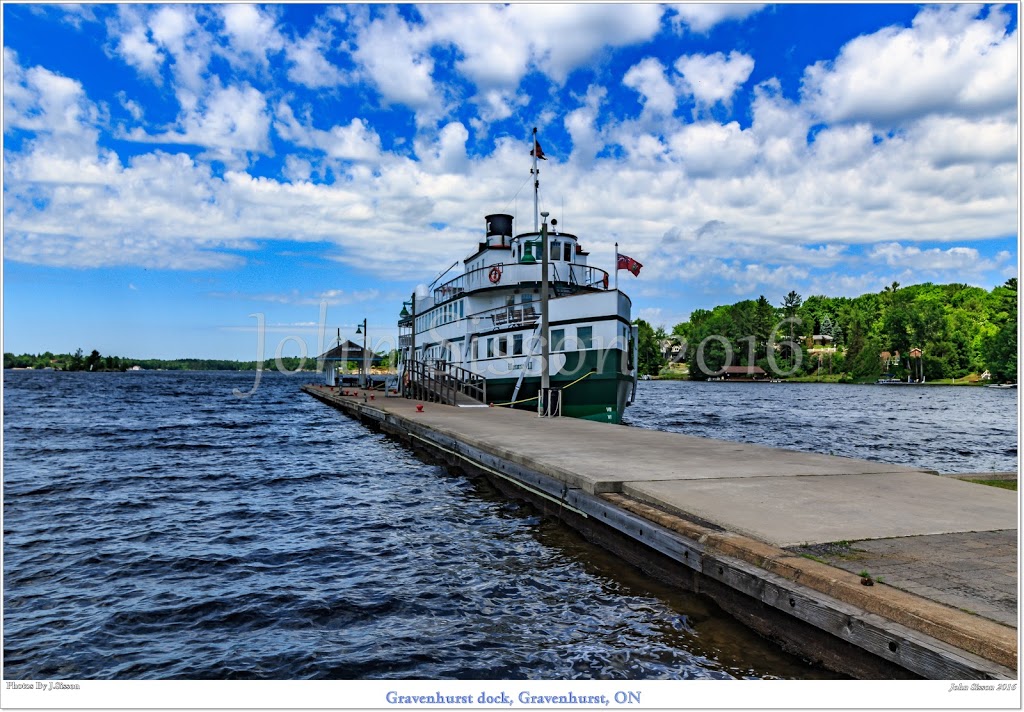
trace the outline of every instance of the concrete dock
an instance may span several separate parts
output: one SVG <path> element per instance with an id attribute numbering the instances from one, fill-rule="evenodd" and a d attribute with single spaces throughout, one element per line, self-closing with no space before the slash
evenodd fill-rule
<path id="1" fill-rule="evenodd" d="M 359 391 L 308 384 L 306 392 L 457 467 L 487 475 L 562 518 L 633 563 L 712 597 L 726 610 L 785 647 L 840 672 L 870 678 L 917 676 L 935 679 L 1014 679 L 1017 667 L 1017 493 L 905 467 L 570 419 L 540 419 L 533 413 L 502 408 L 460 408 Z"/>

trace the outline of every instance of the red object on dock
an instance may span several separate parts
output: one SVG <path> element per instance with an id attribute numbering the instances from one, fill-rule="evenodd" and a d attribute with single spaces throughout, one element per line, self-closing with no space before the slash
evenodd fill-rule
<path id="1" fill-rule="evenodd" d="M 416 407 L 416 412 L 421 413 L 419 412 L 423 412 L 423 405 L 421 404 L 417 404 Z"/>

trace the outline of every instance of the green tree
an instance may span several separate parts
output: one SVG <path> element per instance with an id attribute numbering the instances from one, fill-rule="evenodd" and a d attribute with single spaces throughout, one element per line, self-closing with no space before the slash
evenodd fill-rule
<path id="1" fill-rule="evenodd" d="M 734 318 L 741 310 L 737 310 L 730 306 L 720 306 L 711 311 L 698 310 L 693 313 L 687 330 L 688 338 L 687 360 L 690 380 L 705 380 L 719 371 L 724 365 L 735 364 L 736 346 L 730 337 L 739 334 Z"/>
<path id="2" fill-rule="evenodd" d="M 777 316 L 775 310 L 765 296 L 761 295 L 755 305 L 753 337 L 755 337 L 757 361 L 767 357 L 768 342 Z"/>
<path id="3" fill-rule="evenodd" d="M 1017 278 L 1012 278 L 1003 285 L 994 289 L 992 303 L 998 311 L 993 315 L 992 321 L 996 332 L 984 340 L 982 346 L 982 354 L 986 367 L 991 373 L 993 380 L 1017 382 L 1017 317 L 1018 307 Z"/>
<path id="4" fill-rule="evenodd" d="M 85 370 L 92 371 L 99 370 L 102 360 L 102 358 L 98 350 L 93 349 L 91 352 L 85 363 Z"/>
<path id="5" fill-rule="evenodd" d="M 637 319 L 633 322 L 638 328 L 638 368 L 640 374 L 657 375 L 665 363 L 655 329 L 648 323 L 641 319 Z"/>
<path id="6" fill-rule="evenodd" d="M 791 290 L 786 296 L 783 301 L 782 306 L 784 316 L 789 322 L 789 341 L 795 344 L 796 337 L 795 328 L 798 317 L 798 313 L 803 301 L 801 296 L 795 290 Z M 785 346 L 781 351 L 791 366 L 793 364 L 795 356 L 792 346 Z"/>

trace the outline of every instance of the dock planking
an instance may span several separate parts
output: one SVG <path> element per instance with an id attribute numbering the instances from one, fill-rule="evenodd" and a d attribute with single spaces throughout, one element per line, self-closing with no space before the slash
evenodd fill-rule
<path id="1" fill-rule="evenodd" d="M 713 579 L 715 571 L 744 570 L 743 575 L 722 582 L 755 598 L 769 586 L 788 590 L 789 599 L 815 602 L 800 609 L 803 621 L 924 677 L 1013 677 L 1016 664 L 1016 630 L 947 605 L 888 586 L 862 587 L 854 574 L 827 566 L 828 576 L 801 570 L 823 565 L 794 556 L 782 547 L 830 542 L 1009 530 L 1017 527 L 1016 493 L 940 477 L 927 471 L 882 463 L 723 441 L 573 419 L 541 419 L 529 412 L 500 408 L 462 408 L 426 403 L 420 413 L 415 401 L 359 392 L 344 397 L 339 390 L 310 384 L 304 391 L 399 436 L 404 435 L 501 477 L 586 519 L 588 510 L 602 517 L 599 521 Z M 862 612 L 857 625 L 830 629 L 814 621 L 849 620 L 851 605 Z M 678 535 L 693 521 L 710 528 L 703 534 Z M 638 526 L 626 509 L 642 513 L 654 526 Z M 849 641 L 849 632 L 866 626 L 876 632 Z M 728 547 L 717 551 L 715 541 L 722 536 L 731 537 Z M 786 560 L 788 566 L 769 571 L 766 562 Z M 665 517 L 685 524 L 664 529 Z M 792 606 L 779 605 L 777 610 L 794 617 Z M 609 510 L 610 497 L 624 498 Z M 724 563 L 707 571 L 708 561 Z M 742 580 L 748 591 L 733 584 Z"/>

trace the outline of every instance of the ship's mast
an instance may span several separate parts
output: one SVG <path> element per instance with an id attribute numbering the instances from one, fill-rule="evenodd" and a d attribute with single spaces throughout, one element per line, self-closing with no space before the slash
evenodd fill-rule
<path id="1" fill-rule="evenodd" d="M 538 232 L 539 228 L 539 174 L 537 150 L 538 145 L 537 138 L 537 128 L 534 126 L 532 134 L 533 144 L 531 150 L 531 154 L 533 157 L 533 163 L 531 173 L 534 178 L 534 233 Z"/>

